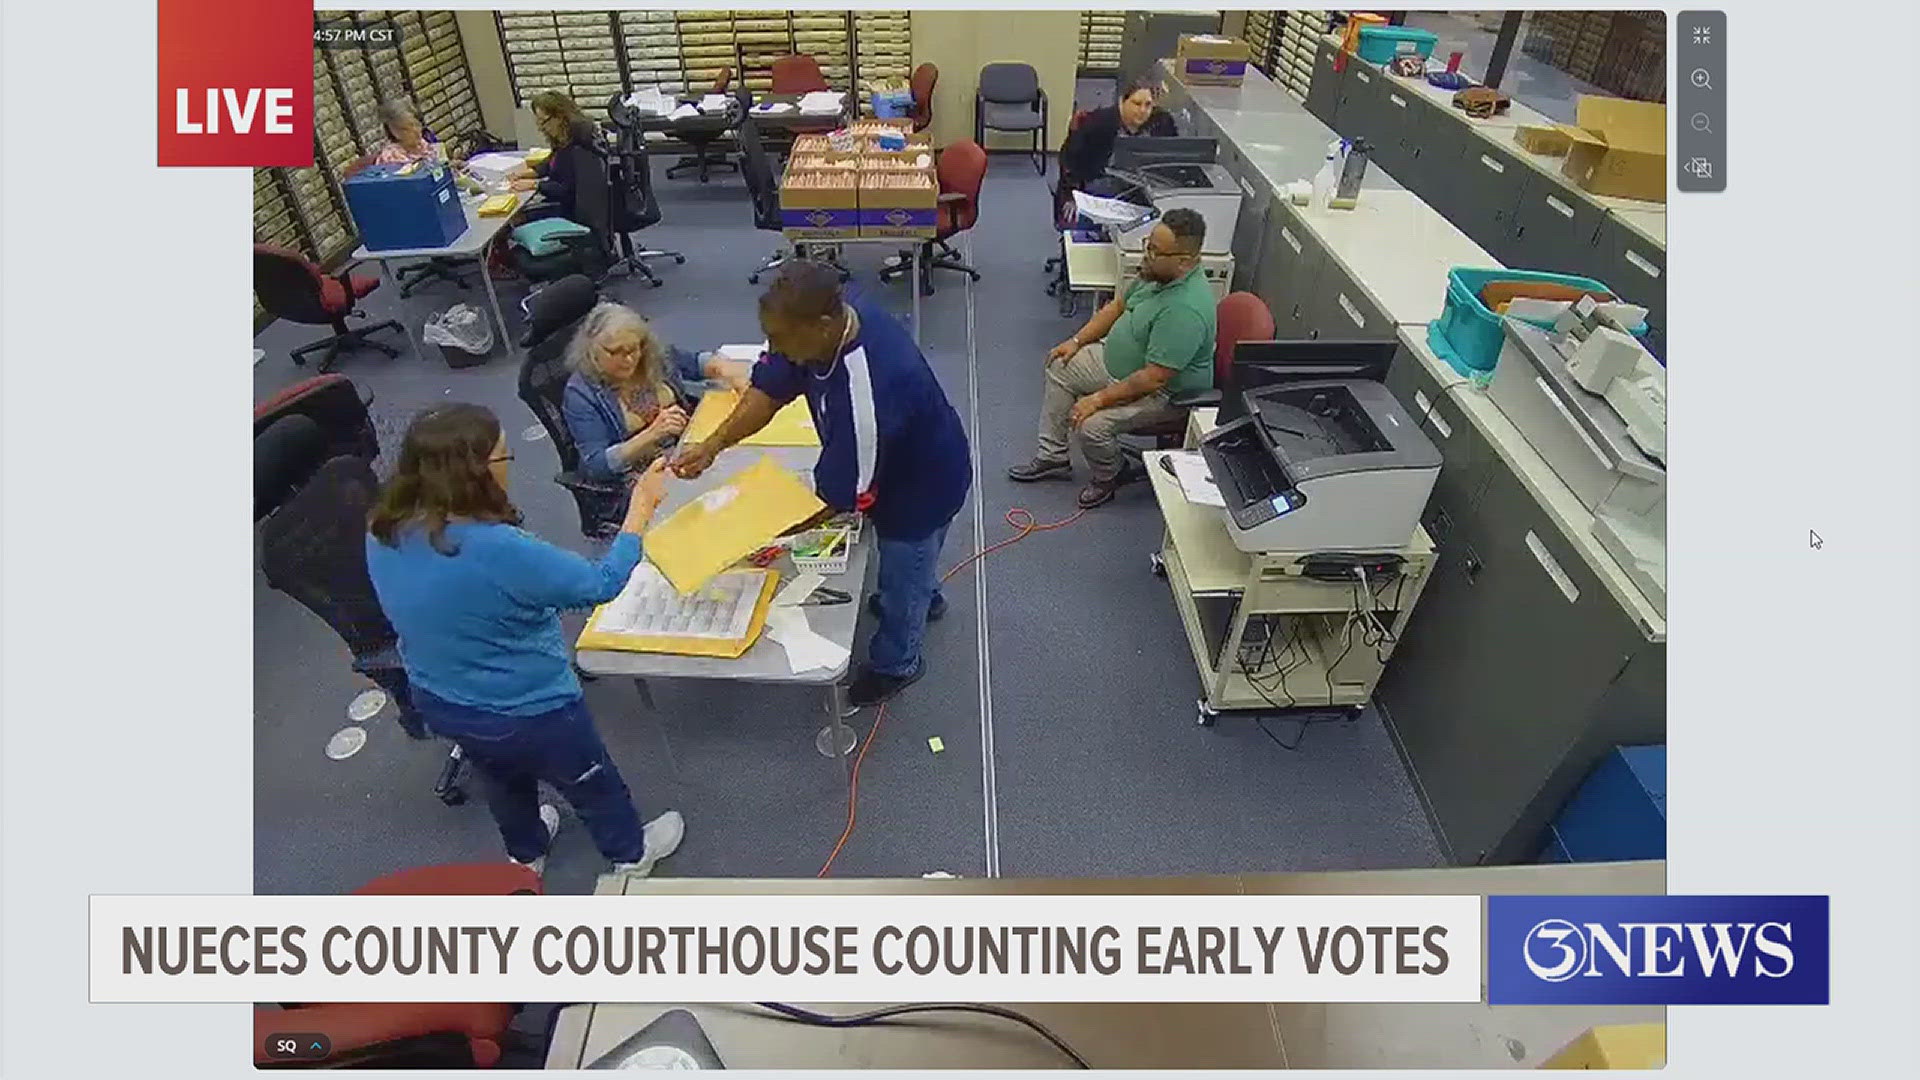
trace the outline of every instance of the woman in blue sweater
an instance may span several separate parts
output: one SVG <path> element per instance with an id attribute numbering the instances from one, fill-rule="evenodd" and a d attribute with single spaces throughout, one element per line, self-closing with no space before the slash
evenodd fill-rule
<path id="1" fill-rule="evenodd" d="M 641 536 L 663 496 L 666 473 L 658 463 L 637 482 L 618 537 L 597 562 L 547 543 L 517 527 L 522 519 L 505 494 L 509 453 L 498 419 L 484 407 L 459 403 L 425 412 L 408 428 L 396 468 L 369 517 L 368 568 L 382 607 L 395 628 L 415 704 L 430 730 L 456 742 L 487 783 L 490 808 L 512 860 L 540 869 L 559 820 L 557 808 L 539 803 L 537 784 L 545 780 L 572 805 L 615 870 L 645 873 L 677 847 L 685 831 L 682 817 L 670 810 L 642 826 L 631 797 L 585 706 L 557 613 L 602 604 L 619 594 L 641 557 Z"/>

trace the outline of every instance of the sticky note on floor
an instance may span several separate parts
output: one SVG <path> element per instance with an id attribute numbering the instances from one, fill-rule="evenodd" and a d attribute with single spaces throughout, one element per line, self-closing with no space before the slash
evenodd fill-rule
<path id="1" fill-rule="evenodd" d="M 932 752 L 939 753 L 944 751 L 944 741 L 939 737 L 935 736 L 928 739 L 928 743 Z"/>

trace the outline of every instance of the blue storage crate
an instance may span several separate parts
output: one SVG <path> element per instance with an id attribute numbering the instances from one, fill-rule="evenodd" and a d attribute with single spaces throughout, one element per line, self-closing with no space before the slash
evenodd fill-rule
<path id="1" fill-rule="evenodd" d="M 881 119 L 896 119 L 905 118 L 911 115 L 913 104 L 912 91 L 900 91 L 878 92 L 871 94 L 871 103 L 874 116 Z"/>
<path id="2" fill-rule="evenodd" d="M 367 167 L 344 181 L 341 188 L 363 244 L 370 251 L 436 248 L 448 246 L 465 232 L 468 224 L 451 169 L 444 166 L 378 164 Z"/>
<path id="3" fill-rule="evenodd" d="M 1491 281 L 1532 281 L 1552 283 L 1619 296 L 1613 289 L 1595 279 L 1540 271 L 1455 268 L 1449 271 L 1446 298 L 1441 317 L 1428 325 L 1428 342 L 1434 353 L 1465 377 L 1490 375 L 1496 364 L 1505 339 L 1500 317 L 1479 300 L 1480 291 Z M 1531 320 L 1522 320 L 1550 331 L 1552 325 Z M 1642 337 L 1647 330 L 1644 323 L 1633 332 Z"/>
<path id="4" fill-rule="evenodd" d="M 1592 862 L 1661 859 L 1666 855 L 1665 746 L 1618 747 L 1596 767 L 1563 809 L 1547 832 L 1541 858 L 1542 862 Z"/>
<path id="5" fill-rule="evenodd" d="M 1357 52 L 1361 59 L 1374 63 L 1383 64 L 1390 62 L 1397 56 L 1410 52 L 1423 58 L 1430 57 L 1438 42 L 1437 33 L 1416 28 L 1386 26 L 1361 28 Z"/>

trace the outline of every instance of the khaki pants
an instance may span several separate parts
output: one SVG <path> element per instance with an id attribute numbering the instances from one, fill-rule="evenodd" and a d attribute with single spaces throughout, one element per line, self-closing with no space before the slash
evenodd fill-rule
<path id="1" fill-rule="evenodd" d="M 1069 461 L 1069 415 L 1077 399 L 1108 387 L 1115 382 L 1105 367 L 1102 343 L 1085 345 L 1066 362 L 1047 364 L 1038 436 L 1038 459 L 1049 461 Z M 1095 482 L 1110 483 L 1118 474 L 1122 464 L 1119 435 L 1183 418 L 1184 411 L 1171 406 L 1165 388 L 1128 403 L 1100 410 L 1087 419 L 1079 429 L 1083 451 Z"/>

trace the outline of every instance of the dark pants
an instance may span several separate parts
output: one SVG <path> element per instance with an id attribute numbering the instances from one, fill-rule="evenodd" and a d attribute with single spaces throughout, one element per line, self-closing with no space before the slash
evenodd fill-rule
<path id="1" fill-rule="evenodd" d="M 917 540 L 902 540 L 879 535 L 877 589 L 880 619 L 868 646 L 873 669 L 885 675 L 904 676 L 913 674 L 921 665 L 921 647 L 930 608 L 940 593 L 938 561 L 950 521 L 928 536 Z"/>
<path id="2" fill-rule="evenodd" d="M 538 782 L 546 781 L 572 806 L 587 827 L 602 855 L 613 862 L 638 862 L 644 853 L 642 825 L 626 784 L 606 750 L 583 700 L 577 700 L 548 713 L 526 717 L 504 716 L 442 701 L 415 687 L 414 700 L 428 727 L 436 734 L 455 742 L 486 782 L 489 806 L 511 858 L 528 863 L 546 853 L 550 839 L 539 816 Z"/>

